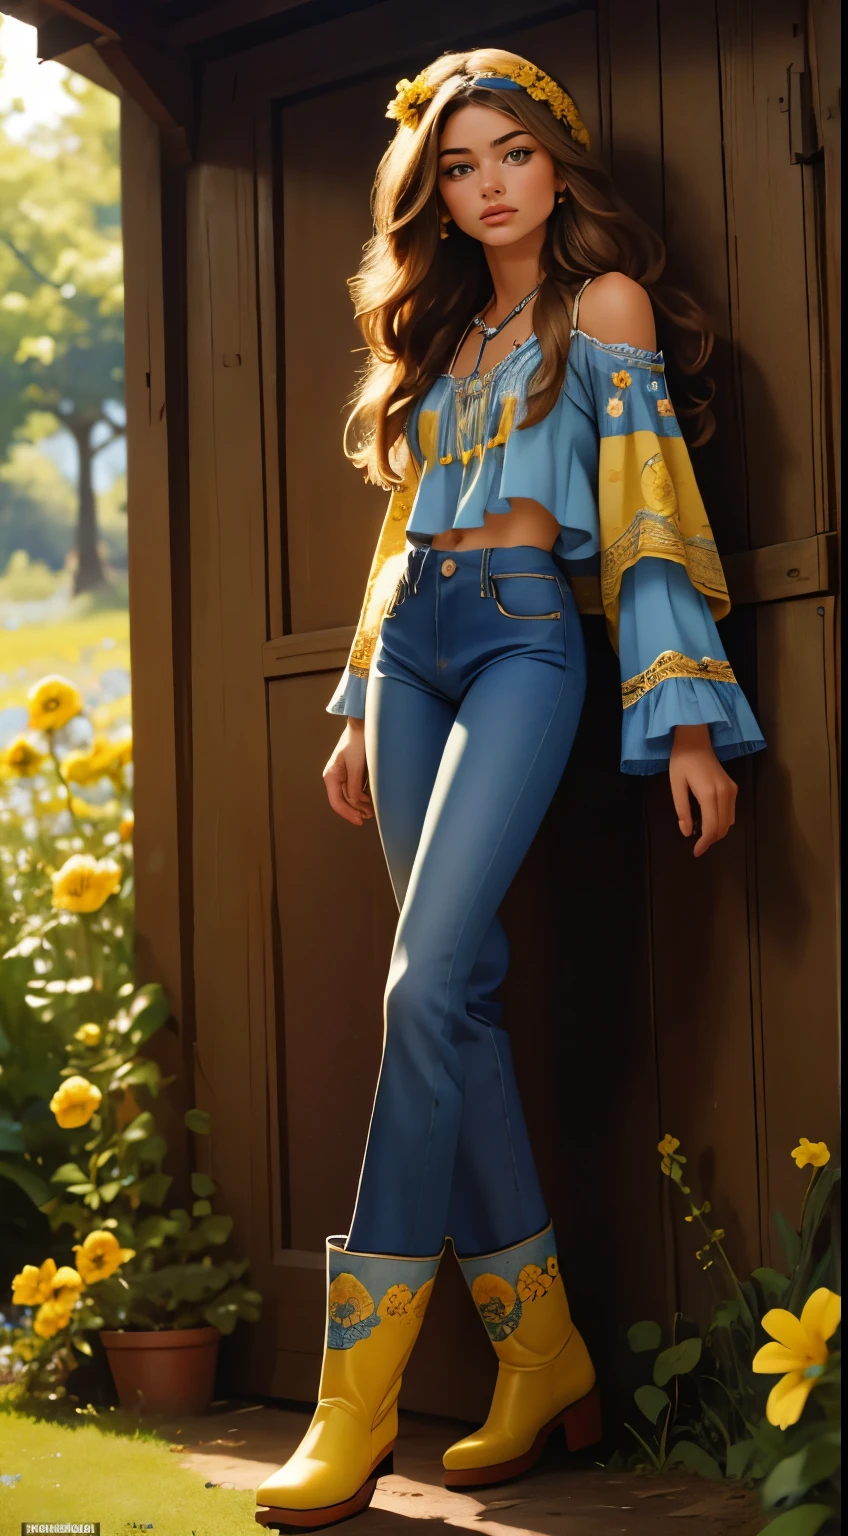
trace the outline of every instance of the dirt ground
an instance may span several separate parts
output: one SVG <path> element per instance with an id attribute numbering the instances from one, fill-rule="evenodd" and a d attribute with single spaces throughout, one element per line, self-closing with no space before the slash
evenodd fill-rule
<path id="1" fill-rule="evenodd" d="M 401 1431 L 394 1455 L 395 1474 L 381 1479 L 370 1509 L 345 1527 L 355 1536 L 397 1536 L 410 1531 L 409 1521 L 425 1520 L 490 1536 L 646 1536 L 675 1530 L 665 1524 L 668 1519 L 683 1521 L 683 1531 L 711 1536 L 754 1536 L 766 1524 L 755 1496 L 735 1487 L 686 1476 L 638 1477 L 593 1466 L 590 1459 L 569 1462 L 564 1447 L 551 1444 L 542 1463 L 533 1472 L 515 1483 L 470 1494 L 450 1492 L 443 1487 L 441 1457 L 444 1447 L 466 1431 L 458 1422 L 401 1412 Z M 309 1422 L 309 1413 L 259 1405 L 230 1408 L 221 1404 L 209 1417 L 185 1422 L 165 1432 L 181 1462 L 203 1473 L 206 1483 L 251 1490 L 291 1454 Z"/>

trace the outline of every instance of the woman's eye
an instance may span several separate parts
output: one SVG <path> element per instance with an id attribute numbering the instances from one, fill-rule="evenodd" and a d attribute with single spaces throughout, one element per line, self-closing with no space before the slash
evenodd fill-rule
<path id="1" fill-rule="evenodd" d="M 459 176 L 455 176 L 453 172 L 463 172 L 472 170 L 471 166 L 465 163 L 455 163 L 447 168 L 443 174 L 450 179 L 463 179 Z"/>
<path id="2" fill-rule="evenodd" d="M 518 147 L 510 150 L 505 157 L 508 163 L 515 164 L 519 164 L 526 163 L 526 158 L 531 156 L 534 152 L 531 148 Z M 511 159 L 512 156 L 518 156 L 525 157 L 524 159 L 516 160 Z"/>

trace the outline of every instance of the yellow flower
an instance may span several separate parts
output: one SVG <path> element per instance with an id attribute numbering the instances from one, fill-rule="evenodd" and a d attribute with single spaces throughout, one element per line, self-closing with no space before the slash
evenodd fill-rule
<path id="1" fill-rule="evenodd" d="M 66 1265 L 59 1268 L 52 1281 L 52 1299 L 68 1310 L 73 1307 L 83 1287 L 83 1281 L 77 1270 L 71 1266 Z"/>
<path id="2" fill-rule="evenodd" d="M 617 418 L 623 414 L 624 407 L 622 401 L 616 397 L 612 397 L 607 401 L 606 412 L 610 417 Z"/>
<path id="3" fill-rule="evenodd" d="M 41 1305 L 33 1322 L 33 1330 L 40 1338 L 49 1339 L 69 1325 L 73 1303 L 69 1306 L 58 1299 L 51 1299 Z"/>
<path id="4" fill-rule="evenodd" d="M 680 1145 L 679 1139 L 673 1137 L 667 1133 L 663 1138 L 661 1142 L 657 1144 L 657 1150 L 661 1153 L 667 1156 L 676 1151 Z"/>
<path id="5" fill-rule="evenodd" d="M 132 842 L 134 830 L 134 813 L 130 811 L 125 814 L 120 821 L 119 830 L 121 839 L 125 842 Z"/>
<path id="6" fill-rule="evenodd" d="M 82 1025 L 74 1034 L 74 1039 L 86 1047 L 94 1047 L 99 1044 L 102 1038 L 102 1031 L 99 1025 L 95 1023 L 88 1023 Z"/>
<path id="7" fill-rule="evenodd" d="M 413 1299 L 413 1293 L 407 1285 L 400 1283 L 390 1287 L 377 1310 L 381 1316 L 399 1317 L 406 1317 Z"/>
<path id="8" fill-rule="evenodd" d="M 420 1319 L 423 1318 L 433 1290 L 434 1284 L 434 1279 L 430 1279 L 423 1283 L 416 1292 L 413 1301 L 413 1311 L 416 1317 Z"/>
<path id="9" fill-rule="evenodd" d="M 64 1080 L 50 1101 L 50 1106 L 61 1128 L 77 1128 L 88 1124 L 101 1102 L 102 1096 L 100 1089 L 83 1077 L 75 1075 Z"/>
<path id="10" fill-rule="evenodd" d="M 83 709 L 82 696 L 73 684 L 61 676 L 53 675 L 44 678 L 30 689 L 27 696 L 29 705 L 29 724 L 31 729 L 51 731 L 64 726 Z"/>
<path id="11" fill-rule="evenodd" d="M 614 387 L 621 389 L 625 389 L 631 386 L 632 380 L 631 376 L 627 370 L 621 369 L 612 375 L 612 383 Z"/>
<path id="12" fill-rule="evenodd" d="M 473 1298 L 485 1322 L 495 1325 L 503 1321 L 514 1309 L 516 1302 L 516 1294 L 509 1282 L 497 1275 L 488 1273 L 477 1276 L 473 1281 L 471 1289 Z"/>
<path id="13" fill-rule="evenodd" d="M 828 1361 L 827 1341 L 835 1332 L 841 1320 L 841 1298 L 823 1286 L 812 1294 L 803 1308 L 800 1319 L 784 1309 L 772 1309 L 762 1318 L 763 1328 L 777 1342 L 764 1345 L 755 1356 L 751 1366 L 756 1373 L 785 1373 L 771 1390 L 766 1407 L 768 1422 L 784 1430 L 798 1421 L 817 1378 L 821 1375 Z"/>
<path id="14" fill-rule="evenodd" d="M 348 1273 L 341 1273 L 332 1283 L 329 1293 L 329 1312 L 331 1320 L 346 1328 L 353 1326 L 371 1315 L 376 1310 L 371 1295 L 356 1277 Z"/>
<path id="15" fill-rule="evenodd" d="M 405 78 L 396 83 L 397 97 L 387 106 L 386 117 L 397 121 L 402 125 L 413 129 L 417 127 L 420 117 L 420 110 L 436 94 L 436 87 L 428 81 L 425 71 L 420 73 L 411 81 Z"/>
<path id="16" fill-rule="evenodd" d="M 40 772 L 42 764 L 46 761 L 46 755 L 40 752 L 22 735 L 13 740 L 0 756 L 3 772 L 13 776 L 30 778 Z"/>
<path id="17" fill-rule="evenodd" d="M 659 398 L 657 401 L 657 411 L 659 416 L 668 417 L 674 417 L 675 413 L 670 399 L 666 398 Z"/>
<path id="18" fill-rule="evenodd" d="M 548 1274 L 553 1278 L 558 1277 L 560 1272 L 557 1258 L 552 1256 L 547 1258 L 546 1265 Z"/>
<path id="19" fill-rule="evenodd" d="M 68 753 L 62 765 L 65 779 L 83 786 L 98 782 L 101 778 L 114 774 L 120 765 L 120 753 L 112 741 L 104 737 L 96 737 L 88 749 Z"/>
<path id="20" fill-rule="evenodd" d="M 56 1264 L 52 1258 L 48 1258 L 41 1266 L 25 1265 L 20 1273 L 14 1277 L 12 1299 L 14 1305 L 29 1306 L 38 1305 L 48 1300 L 52 1294 L 53 1282 L 57 1272 Z"/>
<path id="21" fill-rule="evenodd" d="M 552 1277 L 538 1265 L 530 1264 L 524 1266 L 518 1277 L 517 1284 L 517 1293 L 522 1303 L 529 1302 L 545 1295 L 552 1283 Z"/>
<path id="22" fill-rule="evenodd" d="M 802 1136 L 798 1147 L 792 1150 L 791 1156 L 795 1161 L 799 1169 L 809 1165 L 818 1168 L 825 1166 L 830 1159 L 831 1154 L 825 1142 L 811 1143 L 807 1138 Z"/>
<path id="23" fill-rule="evenodd" d="M 85 1285 L 89 1285 L 109 1277 L 117 1271 L 121 1266 L 135 1255 L 135 1250 L 121 1247 L 112 1232 L 101 1230 L 89 1233 L 82 1245 L 75 1245 L 73 1250 L 77 1257 L 77 1269 Z"/>
<path id="24" fill-rule="evenodd" d="M 77 912 L 93 912 L 99 910 L 108 898 L 120 888 L 121 878 L 121 867 L 109 857 L 99 860 L 88 854 L 73 854 L 52 877 L 54 907 Z"/>

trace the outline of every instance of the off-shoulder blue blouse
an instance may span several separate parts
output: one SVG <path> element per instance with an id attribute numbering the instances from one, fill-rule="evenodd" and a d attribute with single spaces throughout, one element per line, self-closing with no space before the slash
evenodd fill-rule
<path id="1" fill-rule="evenodd" d="M 540 422 L 522 430 L 530 381 L 542 354 L 535 335 L 477 380 L 441 376 L 412 408 L 406 426 L 407 443 L 419 476 L 406 526 L 406 540 L 420 544 L 447 530 L 484 526 L 484 513 L 509 513 L 513 497 L 532 498 L 552 513 L 561 527 L 552 551 L 575 587 L 579 607 L 587 577 L 599 591 L 610 638 L 619 655 L 622 684 L 622 772 L 647 775 L 667 767 L 676 724 L 708 724 L 715 754 L 724 761 L 765 747 L 759 726 L 726 658 L 715 623 L 730 609 L 720 561 L 666 386 L 663 353 L 599 341 L 573 329 L 563 387 L 552 410 Z M 329 712 L 363 717 L 368 669 L 349 665 L 328 707 Z"/>

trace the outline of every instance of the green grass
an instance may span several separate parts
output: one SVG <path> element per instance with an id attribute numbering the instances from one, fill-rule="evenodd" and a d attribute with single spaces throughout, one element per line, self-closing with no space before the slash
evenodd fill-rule
<path id="1" fill-rule="evenodd" d="M 100 1521 L 101 1536 L 122 1536 L 129 1531 L 153 1527 L 153 1536 L 250 1536 L 258 1530 L 253 1519 L 254 1494 L 216 1487 L 207 1489 L 203 1475 L 182 1466 L 164 1441 L 145 1431 L 119 1436 L 90 1420 L 74 1428 L 4 1412 L 0 1424 L 0 1474 L 22 1474 L 14 1486 L 0 1486 L 0 1532 L 7 1536 L 20 1530 L 21 1521 Z"/>
<path id="2" fill-rule="evenodd" d="M 59 672 L 87 692 L 106 668 L 121 667 L 129 669 L 129 615 L 125 608 L 96 609 L 55 622 L 22 625 L 17 629 L 0 629 L 0 707 L 25 704 L 28 688 L 44 675 Z M 103 646 L 104 640 L 115 642 L 110 646 Z"/>

